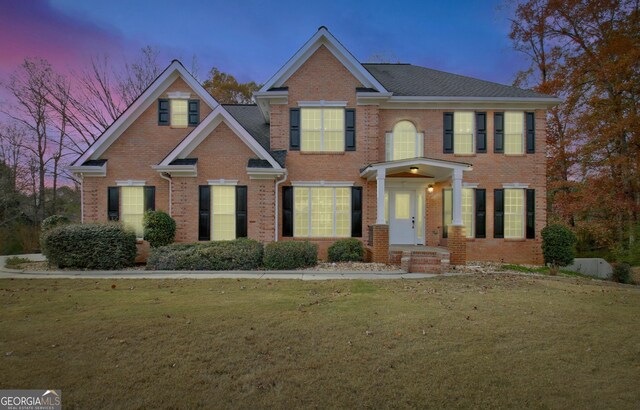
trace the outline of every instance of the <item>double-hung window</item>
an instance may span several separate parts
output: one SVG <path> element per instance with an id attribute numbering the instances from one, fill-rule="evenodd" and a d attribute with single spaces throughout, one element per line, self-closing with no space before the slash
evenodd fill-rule
<path id="1" fill-rule="evenodd" d="M 466 237 L 472 239 L 475 235 L 475 208 L 474 204 L 475 198 L 475 188 L 462 188 L 462 220 L 465 227 Z M 453 202 L 452 189 L 445 189 L 443 192 L 443 228 L 444 232 L 447 232 L 448 226 L 451 225 L 453 217 Z"/>
<path id="2" fill-rule="evenodd" d="M 155 186 L 145 186 L 143 181 L 116 181 L 119 186 L 109 187 L 107 191 L 107 215 L 109 220 L 116 221 L 121 221 L 126 228 L 135 232 L 137 238 L 143 238 L 143 218 L 145 211 L 155 209 Z"/>
<path id="3" fill-rule="evenodd" d="M 517 155 L 524 154 L 524 112 L 504 112 L 504 153 L 510 155 Z"/>
<path id="4" fill-rule="evenodd" d="M 504 238 L 519 239 L 524 238 L 524 216 L 525 210 L 524 189 L 504 189 Z"/>
<path id="5" fill-rule="evenodd" d="M 170 123 L 172 128 L 186 128 L 188 125 L 188 99 L 170 99 L 170 108 L 171 118 Z"/>
<path id="6" fill-rule="evenodd" d="M 236 186 L 215 185 L 211 187 L 211 240 L 229 240 L 236 239 Z"/>
<path id="7" fill-rule="evenodd" d="M 420 157 L 423 156 L 423 144 L 424 136 L 422 133 L 418 133 L 414 124 L 409 121 L 404 120 L 396 123 L 391 133 L 387 133 L 386 138 L 386 161 Z"/>
<path id="8" fill-rule="evenodd" d="M 305 108 L 300 109 L 301 125 L 301 133 L 300 150 L 312 152 L 341 152 L 345 150 L 345 112 L 344 108 Z"/>
<path id="9" fill-rule="evenodd" d="M 473 134 L 474 116 L 473 112 L 460 111 L 458 112 L 454 112 L 454 154 L 461 154 L 465 155 L 474 153 Z"/>
<path id="10" fill-rule="evenodd" d="M 351 187 L 301 187 L 295 186 L 294 191 L 294 227 L 293 236 L 298 237 L 351 237 Z"/>
<path id="11" fill-rule="evenodd" d="M 198 125 L 200 121 L 200 101 L 197 99 L 190 99 L 191 94 L 183 92 L 168 92 L 168 98 L 158 98 L 158 125 L 165 126 L 169 126 L 172 128 L 179 128 L 194 127 Z"/>

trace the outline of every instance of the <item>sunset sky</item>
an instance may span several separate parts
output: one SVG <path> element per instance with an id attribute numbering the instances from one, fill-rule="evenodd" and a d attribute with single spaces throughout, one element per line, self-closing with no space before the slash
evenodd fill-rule
<path id="1" fill-rule="evenodd" d="M 161 64 L 166 65 L 174 58 L 179 58 L 189 69 L 193 56 L 197 56 L 200 79 L 213 65 L 236 76 L 242 81 L 265 82 L 315 32 L 318 26 L 324 25 L 362 62 L 370 61 L 371 56 L 378 54 L 394 61 L 407 62 L 511 85 L 517 70 L 527 67 L 524 57 L 513 49 L 508 37 L 510 12 L 503 1 L 360 1 L 216 1 L 194 0 L 169 1 L 163 0 L 145 1 L 123 0 L 98 1 L 58 0 L 0 0 L 0 80 L 6 79 L 25 57 L 44 57 L 60 70 L 78 69 L 85 65 L 93 54 L 108 54 L 114 62 L 135 55 L 142 46 L 151 45 L 160 50 Z"/>

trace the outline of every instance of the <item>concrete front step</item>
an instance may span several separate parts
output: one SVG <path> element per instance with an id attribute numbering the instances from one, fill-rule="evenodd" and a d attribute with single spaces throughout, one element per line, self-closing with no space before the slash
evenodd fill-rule
<path id="1" fill-rule="evenodd" d="M 414 273 L 445 273 L 449 267 L 450 261 L 450 254 L 446 251 L 433 251 L 418 248 L 414 250 L 394 250 L 390 252 L 389 257 L 390 263 L 399 264 L 401 268 L 407 272 Z"/>

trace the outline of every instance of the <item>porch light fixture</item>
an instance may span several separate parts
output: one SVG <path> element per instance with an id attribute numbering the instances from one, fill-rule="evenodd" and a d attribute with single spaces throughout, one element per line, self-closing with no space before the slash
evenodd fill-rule
<path id="1" fill-rule="evenodd" d="M 414 174 L 418 173 L 418 170 L 419 168 L 415 166 L 411 166 L 413 167 L 410 167 L 410 172 Z"/>
<path id="2" fill-rule="evenodd" d="M 428 193 L 433 193 L 434 189 L 433 185 L 431 184 L 429 184 L 427 189 Z"/>

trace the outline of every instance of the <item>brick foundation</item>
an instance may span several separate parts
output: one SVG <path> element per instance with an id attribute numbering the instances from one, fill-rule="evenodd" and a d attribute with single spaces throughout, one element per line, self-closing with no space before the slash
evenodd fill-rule
<path id="1" fill-rule="evenodd" d="M 372 256 L 372 262 L 379 263 L 388 263 L 389 259 L 389 226 L 385 224 L 377 224 L 371 226 L 373 233 Z"/>
<path id="2" fill-rule="evenodd" d="M 464 226 L 454 226 L 450 225 L 448 228 L 448 249 L 450 253 L 450 265 L 466 265 L 466 234 Z"/>

